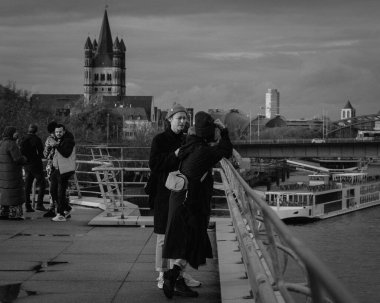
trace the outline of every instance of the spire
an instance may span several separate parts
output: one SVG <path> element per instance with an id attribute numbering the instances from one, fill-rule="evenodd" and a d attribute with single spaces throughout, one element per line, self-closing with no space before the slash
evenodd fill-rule
<path id="1" fill-rule="evenodd" d="M 105 9 L 103 20 L 99 37 L 98 41 L 99 41 L 98 49 L 98 53 L 102 53 L 103 54 L 108 53 L 112 53 L 113 49 L 113 45 L 111 32 L 109 24 L 107 10 Z"/>
<path id="2" fill-rule="evenodd" d="M 345 109 L 353 109 L 353 108 L 349 100 L 348 100 L 344 108 Z"/>
<path id="3" fill-rule="evenodd" d="M 89 37 L 88 36 L 85 44 L 85 50 L 92 50 L 93 48 L 93 46 Z"/>
<path id="4" fill-rule="evenodd" d="M 116 38 L 113 45 L 113 49 L 117 51 L 121 50 L 120 49 L 120 43 L 118 37 L 116 37 Z"/>
<path id="5" fill-rule="evenodd" d="M 123 39 L 121 39 L 120 44 L 121 51 L 124 52 L 126 51 L 126 47 L 124 42 Z"/>

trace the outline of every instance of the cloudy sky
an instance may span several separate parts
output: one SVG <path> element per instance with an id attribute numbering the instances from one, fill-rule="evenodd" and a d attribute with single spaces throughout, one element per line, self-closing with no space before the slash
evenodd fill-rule
<path id="1" fill-rule="evenodd" d="M 254 116 L 265 103 L 265 93 L 269 87 L 280 90 L 280 113 L 287 118 L 311 118 L 326 113 L 333 119 L 338 119 L 342 107 L 350 100 L 359 115 L 377 113 L 380 109 L 380 0 L 325 0 L 315 1 L 293 0 L 151 0 L 0 0 L 0 84 L 6 85 L 9 80 L 15 81 L 18 88 L 26 89 L 34 93 L 83 93 L 83 79 L 84 45 L 87 36 L 98 39 L 105 7 L 108 3 L 108 16 L 113 37 L 123 38 L 127 48 L 127 95 L 153 95 L 157 106 L 165 109 L 175 101 L 199 111 L 214 108 L 227 109 L 236 108 Z"/>

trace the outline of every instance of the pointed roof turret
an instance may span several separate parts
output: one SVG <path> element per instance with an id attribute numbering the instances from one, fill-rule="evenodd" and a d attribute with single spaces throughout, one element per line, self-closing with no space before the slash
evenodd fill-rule
<path id="1" fill-rule="evenodd" d="M 93 48 L 93 46 L 89 37 L 87 37 L 86 42 L 84 48 L 86 50 L 92 50 Z"/>
<path id="2" fill-rule="evenodd" d="M 349 100 L 348 100 L 344 108 L 342 109 L 353 109 L 353 108 Z"/>
<path id="3" fill-rule="evenodd" d="M 121 51 L 124 52 L 126 51 L 126 47 L 124 42 L 123 39 L 121 39 L 120 44 Z"/>
<path id="4" fill-rule="evenodd" d="M 103 54 L 108 53 L 112 53 L 113 49 L 113 45 L 111 32 L 109 24 L 107 10 L 105 10 L 103 20 L 99 37 L 98 42 L 99 40 L 98 52 Z"/>
<path id="5" fill-rule="evenodd" d="M 113 45 L 113 49 L 116 50 L 121 50 L 120 43 L 118 37 L 116 37 L 116 38 Z"/>
<path id="6" fill-rule="evenodd" d="M 98 44 L 95 38 L 93 41 L 93 46 L 94 50 L 96 50 L 98 46 Z"/>

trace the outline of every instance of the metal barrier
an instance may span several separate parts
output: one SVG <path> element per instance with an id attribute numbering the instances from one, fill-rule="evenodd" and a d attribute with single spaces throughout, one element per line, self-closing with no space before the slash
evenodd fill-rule
<path id="1" fill-rule="evenodd" d="M 352 303 L 356 302 L 353 296 L 315 255 L 312 251 L 305 246 L 296 238 L 292 235 L 286 225 L 280 220 L 278 216 L 242 178 L 229 161 L 223 159 L 221 173 L 226 192 L 229 207 L 234 227 L 239 243 L 241 252 L 255 301 L 265 303 L 280 302 L 293 303 L 297 294 L 306 297 L 306 302 L 321 303 L 329 302 L 342 303 Z M 293 260 L 303 273 L 304 282 L 289 282 L 284 277 L 290 260 Z"/>

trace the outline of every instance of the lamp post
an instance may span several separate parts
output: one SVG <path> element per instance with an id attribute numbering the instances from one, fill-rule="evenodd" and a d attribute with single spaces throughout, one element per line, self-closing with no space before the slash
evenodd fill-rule
<path id="1" fill-rule="evenodd" d="M 258 122 L 257 127 L 258 140 L 260 140 L 260 121 L 261 109 L 265 108 L 261 106 L 260 105 L 258 115 L 258 120 L 257 118 Z"/>
<path id="2" fill-rule="evenodd" d="M 109 113 L 107 113 L 107 144 L 108 146 L 109 138 Z"/>
<path id="3" fill-rule="evenodd" d="M 251 144 L 251 137 L 252 139 L 251 134 L 251 112 L 250 110 L 249 117 L 249 141 Z"/>

